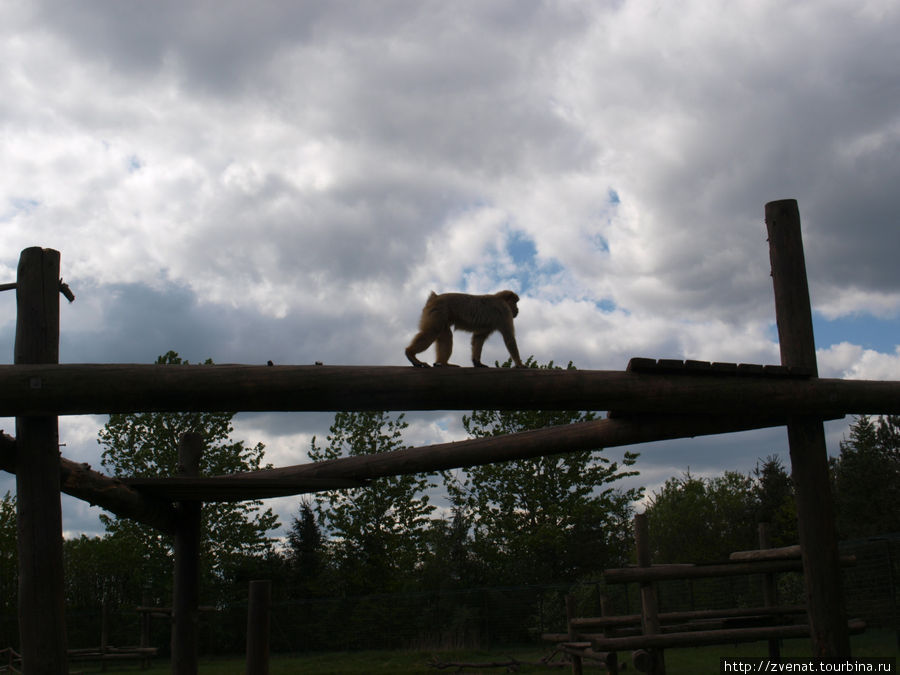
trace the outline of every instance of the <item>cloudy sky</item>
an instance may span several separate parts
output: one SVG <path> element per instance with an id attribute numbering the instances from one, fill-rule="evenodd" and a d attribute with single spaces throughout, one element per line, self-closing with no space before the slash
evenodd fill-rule
<path id="1" fill-rule="evenodd" d="M 77 301 L 61 307 L 61 361 L 150 363 L 171 348 L 193 362 L 400 365 L 428 291 L 492 292 L 508 287 L 522 295 L 517 329 L 522 355 L 588 369 L 623 369 L 631 356 L 767 363 L 779 362 L 763 212 L 766 201 L 793 197 L 799 200 L 822 376 L 900 380 L 900 48 L 900 5 L 892 0 L 609 2 L 501 0 L 342 2 L 59 2 L 7 0 L 0 9 L 0 281 L 14 281 L 19 252 L 33 244 L 57 249 Z M 687 470 L 703 475 L 753 468 L 759 458 L 788 452 L 784 429 L 645 446 L 639 465 L 646 486 Z M 279 465 L 305 462 L 310 436 L 327 434 L 331 415 L 256 415 L 236 417 L 237 437 L 267 444 L 267 461 Z M 99 465 L 96 437 L 104 417 L 62 417 L 60 439 L 69 458 Z M 456 414 L 412 415 L 407 443 L 415 445 L 464 437 Z M 14 293 L 0 295 L 0 362 L 11 363 L 15 316 Z M 99 531 L 95 510 L 64 498 L 66 534 Z M 486 362 L 506 358 L 501 339 L 493 337 L 485 347 Z M 831 453 L 847 429 L 847 421 L 828 424 Z M 293 499 L 272 501 L 285 520 L 297 507 Z M 465 364 L 467 339 L 460 337 L 454 361 Z M 4 476 L 0 493 L 15 486 Z"/>

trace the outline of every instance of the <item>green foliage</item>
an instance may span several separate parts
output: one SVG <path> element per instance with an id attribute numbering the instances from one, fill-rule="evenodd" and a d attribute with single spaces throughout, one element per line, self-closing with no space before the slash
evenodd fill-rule
<path id="1" fill-rule="evenodd" d="M 287 539 L 288 546 L 286 553 L 295 593 L 302 597 L 318 595 L 320 579 L 325 569 L 326 559 L 325 542 L 314 511 L 309 501 L 303 501 L 300 506 L 298 517 L 294 518 Z"/>
<path id="2" fill-rule="evenodd" d="M 194 432 L 202 434 L 205 445 L 200 472 L 206 476 L 263 469 L 264 446 L 260 443 L 252 447 L 231 439 L 233 413 L 141 413 L 126 415 L 114 413 L 99 434 L 99 443 L 104 447 L 101 464 L 116 476 L 168 477 L 176 475 L 178 442 L 183 433 Z M 261 501 L 205 504 L 203 510 L 203 535 L 202 548 L 209 583 L 225 582 L 233 568 L 244 564 L 244 556 L 266 555 L 272 544 L 266 533 L 278 526 L 277 518 L 270 509 L 261 510 Z M 171 539 L 146 526 L 129 520 L 103 515 L 101 519 L 112 537 L 121 539 L 140 553 L 137 570 L 160 595 L 165 595 L 170 574 Z M 174 365 L 188 364 L 171 351 L 157 359 L 157 364 Z"/>
<path id="3" fill-rule="evenodd" d="M 317 517 L 331 540 L 332 554 L 346 593 L 353 594 L 372 591 L 394 590 L 409 580 L 420 558 L 431 512 L 435 509 L 425 491 L 436 486 L 426 475 L 407 475 L 378 479 L 363 488 L 317 493 L 315 497 Z M 408 425 L 401 415 L 393 419 L 384 412 L 338 412 L 335 417 L 325 446 L 320 446 L 313 437 L 309 454 L 314 461 L 393 451 L 403 448 L 402 432 Z"/>
<path id="4" fill-rule="evenodd" d="M 781 461 L 774 454 L 757 466 L 751 476 L 727 470 L 722 476 L 710 478 L 696 477 L 687 472 L 683 476 L 670 478 L 659 491 L 653 494 L 647 509 L 653 560 L 657 562 L 673 563 L 724 560 L 733 551 L 758 548 L 758 522 L 768 522 L 771 526 L 771 542 L 774 547 L 798 543 L 797 526 L 792 483 Z"/>
<path id="5" fill-rule="evenodd" d="M 657 562 L 676 563 L 723 560 L 733 551 L 756 548 L 758 543 L 756 514 L 757 504 L 754 498 L 752 478 L 739 473 L 728 471 L 723 476 L 712 478 L 698 478 L 687 472 L 681 477 L 670 478 L 659 491 L 653 494 L 647 509 L 652 559 Z"/>
<path id="6" fill-rule="evenodd" d="M 129 545 L 122 537 L 88 537 L 82 534 L 79 538 L 66 540 L 64 544 L 66 599 L 67 607 L 79 609 L 94 609 L 98 607 L 98 600 L 106 598 L 112 607 L 133 602 L 135 598 L 140 598 L 142 590 L 142 579 L 134 572 L 141 567 L 140 552 Z"/>
<path id="7" fill-rule="evenodd" d="M 0 501 L 0 613 L 11 613 L 16 611 L 16 602 L 18 585 L 17 554 L 17 522 L 16 497 L 7 492 Z"/>
<path id="8" fill-rule="evenodd" d="M 471 519 L 463 508 L 458 505 L 453 507 L 449 518 L 433 519 L 426 534 L 424 555 L 419 571 L 421 587 L 428 590 L 446 590 L 466 587 L 478 582 L 482 577 L 483 566 L 472 550 L 470 538 Z"/>
<path id="9" fill-rule="evenodd" d="M 758 505 L 756 518 L 756 522 L 766 522 L 770 524 L 771 546 L 778 547 L 796 544 L 799 538 L 797 526 L 796 506 L 792 481 L 780 459 L 775 454 L 765 460 L 761 466 L 758 462 L 754 470 L 754 496 Z"/>
<path id="10" fill-rule="evenodd" d="M 474 532 L 474 548 L 490 572 L 485 582 L 520 583 L 537 583 L 570 579 L 621 561 L 622 543 L 628 534 L 633 502 L 641 497 L 641 489 L 622 490 L 611 487 L 615 482 L 638 472 L 624 470 L 597 451 L 583 451 L 472 467 L 456 477 L 447 476 L 450 498 L 466 515 Z M 591 420 L 593 413 L 581 411 L 491 411 L 476 411 L 462 419 L 466 430 L 473 437 L 494 436 Z M 637 454 L 627 452 L 622 463 L 627 468 L 635 463 Z M 553 362 L 540 367 L 530 357 L 525 365 L 532 368 L 554 368 Z"/>
<path id="11" fill-rule="evenodd" d="M 900 416 L 882 416 L 875 421 L 867 416 L 859 416 L 850 429 L 850 437 L 840 442 L 840 456 L 831 460 L 838 533 L 841 538 L 860 538 L 888 532 L 900 532 L 900 510 L 897 505 L 900 501 Z"/>

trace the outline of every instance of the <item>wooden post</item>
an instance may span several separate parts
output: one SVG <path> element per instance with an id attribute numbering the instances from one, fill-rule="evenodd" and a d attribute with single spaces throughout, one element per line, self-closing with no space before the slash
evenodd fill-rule
<path id="1" fill-rule="evenodd" d="M 843 596 L 828 470 L 828 460 L 822 418 L 793 415 L 789 418 L 787 428 L 798 518 L 799 535 L 806 588 L 813 656 L 838 659 L 850 657 L 849 637 L 843 602 Z M 765 209 L 782 365 L 808 368 L 816 377 L 817 369 L 811 310 L 801 233 L 799 211 L 796 200 L 783 200 L 767 203 Z"/>
<path id="2" fill-rule="evenodd" d="M 269 641 L 270 619 L 271 584 L 270 580 L 255 580 L 250 582 L 248 605 L 246 669 L 246 675 L 269 675 Z"/>
<path id="3" fill-rule="evenodd" d="M 618 662 L 618 654 L 614 651 L 610 651 L 607 663 L 607 670 L 610 675 L 618 675 L 619 671 Z M 601 595 L 600 600 L 601 616 L 611 616 L 614 614 L 611 610 L 609 597 L 605 595 Z M 614 634 L 614 630 L 611 626 L 602 628 L 604 637 L 612 637 Z M 627 591 L 626 593 L 626 601 L 627 599 Z"/>
<path id="4" fill-rule="evenodd" d="M 660 628 L 656 590 L 652 582 L 640 582 L 642 629 L 643 635 L 655 635 L 660 633 Z M 634 519 L 635 541 L 637 553 L 637 566 L 643 568 L 649 568 L 651 564 L 651 558 L 649 540 L 648 520 L 646 513 L 636 514 Z M 651 653 L 649 672 L 653 675 L 665 675 L 665 668 L 664 655 L 662 649 L 653 649 Z"/>
<path id="5" fill-rule="evenodd" d="M 182 501 L 178 505 L 181 514 L 176 525 L 174 551 L 175 557 L 174 564 L 172 628 L 171 646 L 173 675 L 198 675 L 198 634 L 197 636 L 200 572 L 201 501 Z M 199 476 L 200 462 L 203 450 L 203 436 L 198 433 L 186 433 L 179 439 L 178 454 L 178 476 Z"/>
<path id="6" fill-rule="evenodd" d="M 777 591 L 775 573 L 770 572 L 763 575 L 763 603 L 765 607 L 775 607 L 777 604 Z M 758 541 L 760 550 L 767 550 L 771 548 L 771 542 L 770 523 L 764 522 L 758 523 Z M 780 662 L 780 640 L 771 638 L 768 642 L 768 652 L 769 658 Z"/>
<path id="7" fill-rule="evenodd" d="M 141 610 L 150 606 L 150 595 L 145 591 L 142 595 L 142 605 L 139 609 L 140 615 L 140 640 L 139 645 L 142 650 L 150 647 L 151 637 L 151 612 Z M 149 659 L 145 657 L 141 661 L 141 669 L 145 669 L 149 664 Z"/>
<path id="8" fill-rule="evenodd" d="M 20 641 L 24 673 L 68 673 L 65 615 L 58 421 L 55 415 L 16 417 L 17 454 L 16 461 Z M 59 363 L 59 288 L 60 253 L 54 250 L 34 247 L 22 251 L 18 268 L 17 287 L 17 319 L 14 364 Z M 38 391 L 44 385 L 41 377 L 31 377 L 28 386 Z"/>
<path id="9" fill-rule="evenodd" d="M 107 659 L 105 657 L 108 651 L 109 643 L 108 631 L 109 627 L 109 604 L 107 596 L 104 594 L 101 606 L 101 631 L 100 642 L 101 664 L 101 671 L 106 672 Z"/>
<path id="10" fill-rule="evenodd" d="M 572 620 L 576 617 L 576 599 L 574 595 L 568 594 L 565 598 L 566 617 L 568 637 L 571 642 L 575 642 L 578 638 L 578 634 L 575 628 L 572 624 Z M 572 666 L 572 671 L 573 675 L 582 675 L 583 669 L 582 656 L 575 654 L 571 654 Z"/>

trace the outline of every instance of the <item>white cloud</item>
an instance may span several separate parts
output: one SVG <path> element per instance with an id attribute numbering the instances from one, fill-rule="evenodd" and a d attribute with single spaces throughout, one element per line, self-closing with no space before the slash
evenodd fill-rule
<path id="1" fill-rule="evenodd" d="M 900 380 L 900 345 L 896 348 L 893 354 L 882 353 L 845 342 L 838 344 L 817 352 L 820 375 L 824 377 L 829 376 L 850 379 L 877 380 Z"/>
<path id="2" fill-rule="evenodd" d="M 900 306 L 899 229 L 900 53 L 896 48 L 900 9 L 894 2 L 691 2 L 654 6 L 638 3 L 408 2 L 257 5 L 165 1 L 148 7 L 125 4 L 6 3 L 0 10 L 0 177 L 0 275 L 13 280 L 18 251 L 36 243 L 62 251 L 62 273 L 79 298 L 63 315 L 63 353 L 68 360 L 150 360 L 172 348 L 195 361 L 399 364 L 429 290 L 493 291 L 510 286 L 524 295 L 517 327 L 522 353 L 584 368 L 621 368 L 633 356 L 777 363 L 771 328 L 774 315 L 763 214 L 764 202 L 789 196 L 799 199 L 813 302 L 824 317 L 895 316 Z M 840 343 L 820 353 L 820 370 L 852 377 L 896 377 L 896 356 Z M 273 456 L 287 460 L 292 442 L 271 438 Z M 487 342 L 486 359 L 506 358 L 500 339 Z M 3 319 L 0 345 L 11 345 L 12 323 Z M 509 250 L 516 241 L 533 244 L 527 255 Z M 416 430 L 443 439 L 446 433 L 424 424 Z"/>

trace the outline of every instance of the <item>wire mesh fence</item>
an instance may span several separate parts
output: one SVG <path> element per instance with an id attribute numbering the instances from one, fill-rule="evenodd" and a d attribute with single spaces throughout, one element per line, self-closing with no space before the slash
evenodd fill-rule
<path id="1" fill-rule="evenodd" d="M 599 616 L 601 598 L 605 597 L 611 614 L 639 613 L 640 601 L 637 584 L 606 585 L 600 580 L 566 584 L 478 588 L 347 597 L 291 598 L 289 592 L 274 597 L 271 612 L 271 648 L 274 653 L 369 649 L 392 649 L 493 648 L 536 642 L 544 632 L 565 631 L 565 595 L 575 594 L 579 616 Z M 856 564 L 843 570 L 844 592 L 848 617 L 864 619 L 869 627 L 900 629 L 900 533 L 841 543 L 840 554 L 856 556 Z M 657 584 L 660 611 L 749 607 L 763 605 L 761 576 L 667 581 Z M 199 629 L 200 651 L 204 654 L 240 653 L 244 649 L 247 618 L 246 602 L 237 602 L 201 612 Z M 68 642 L 71 647 L 95 646 L 100 642 L 101 616 L 100 608 L 70 609 L 67 613 Z M 111 608 L 107 629 L 109 645 L 137 645 L 140 634 L 140 617 L 133 607 Z M 799 573 L 778 574 L 778 604 L 801 604 L 804 600 L 803 580 Z M 0 616 L 0 646 L 15 646 L 19 642 L 16 615 L 8 612 Z M 157 617 L 152 622 L 150 644 L 168 653 L 170 620 Z"/>

